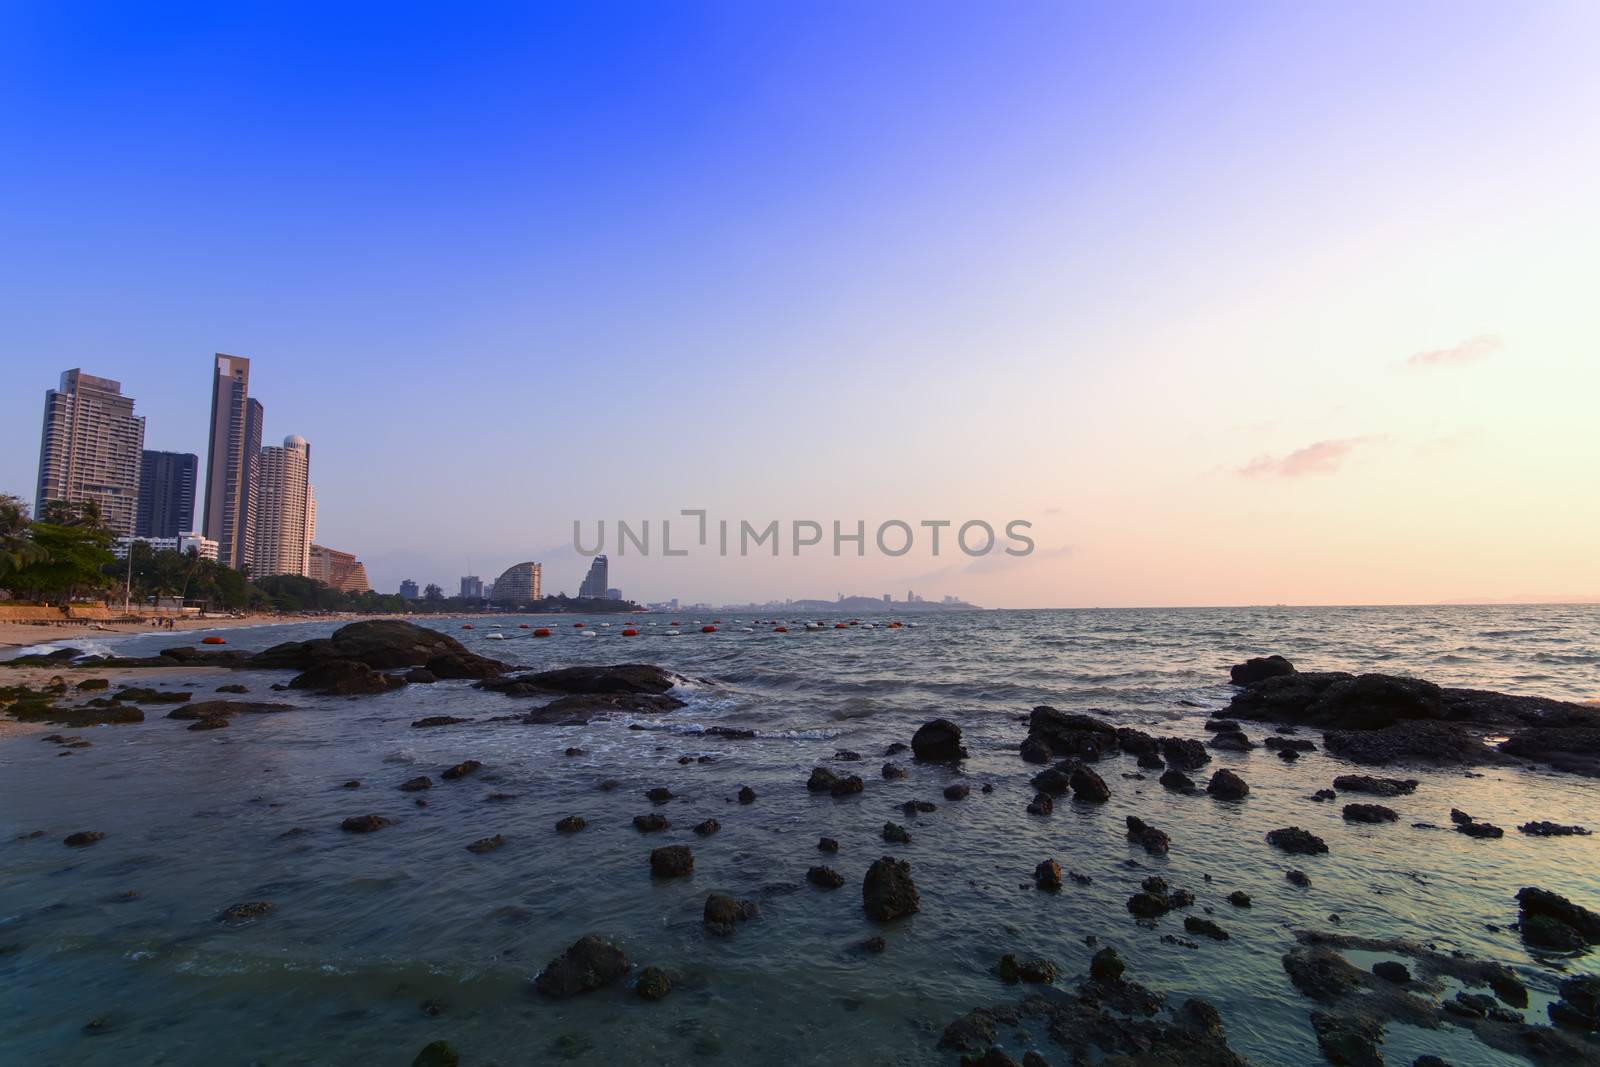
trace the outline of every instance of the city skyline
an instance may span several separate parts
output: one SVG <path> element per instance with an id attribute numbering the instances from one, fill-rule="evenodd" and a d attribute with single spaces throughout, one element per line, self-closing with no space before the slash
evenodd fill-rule
<path id="1" fill-rule="evenodd" d="M 759 520 L 1028 518 L 1039 549 L 1028 558 L 611 558 L 631 598 L 741 601 L 923 586 L 993 607 L 1408 602 L 1600 595 L 1600 497 L 1580 491 L 1600 465 L 1591 398 L 1600 394 L 1600 332 L 1587 275 L 1600 234 L 1600 86 L 1589 53 L 1600 11 L 1584 4 L 1238 8 L 1220 11 L 1024 5 L 1004 21 L 941 5 L 934 15 L 893 3 L 855 12 L 701 10 L 617 36 L 602 13 L 507 11 L 472 25 L 426 11 L 385 19 L 383 35 L 342 31 L 343 17 L 294 33 L 269 9 L 162 27 L 42 9 L 6 22 L 23 121 L 0 132 L 13 254 L 0 268 L 9 350 L 26 372 L 0 398 L 0 489 L 27 496 L 34 473 L 39 393 L 62 368 L 81 365 L 122 382 L 148 421 L 145 448 L 203 454 L 192 412 L 207 410 L 194 364 L 216 350 L 248 353 L 273 383 L 263 393 L 318 450 L 319 538 L 359 555 L 377 589 L 423 574 L 450 590 L 462 574 L 534 559 L 575 582 L 589 563 L 570 548 L 573 521 L 704 509 Z"/>

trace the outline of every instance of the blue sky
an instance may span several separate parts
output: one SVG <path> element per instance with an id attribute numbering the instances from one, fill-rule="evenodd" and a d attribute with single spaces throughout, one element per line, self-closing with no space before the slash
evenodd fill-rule
<path id="1" fill-rule="evenodd" d="M 629 595 L 727 600 L 905 589 L 1002 604 L 1396 600 L 1600 591 L 1582 529 L 1600 515 L 1582 502 L 1542 532 L 1512 524 L 1464 537 L 1448 514 L 1490 494 L 1536 506 L 1599 458 L 1581 388 L 1549 393 L 1549 381 L 1594 386 L 1595 315 L 1577 279 L 1599 232 L 1593 195 L 1600 102 L 1589 46 L 1600 23 L 1592 5 L 779 4 L 360 6 L 39 4 L 0 11 L 0 310 L 7 385 L 0 397 L 0 487 L 32 496 L 41 395 L 68 366 L 122 380 L 148 419 L 148 446 L 203 452 L 211 352 L 250 355 L 270 439 L 297 432 L 312 440 L 321 542 L 361 554 L 381 589 L 543 558 L 548 588 L 575 591 L 583 565 L 562 550 L 574 518 L 658 517 L 696 506 L 734 518 L 1031 518 L 1045 552 L 1012 568 L 940 560 L 636 561 L 613 570 Z M 1468 365 L 1396 369 L 1484 335 L 1501 339 Z M 1280 460 L 1328 442 L 1337 459 L 1299 478 Z M 1404 497 L 1419 482 L 1444 501 L 1430 510 Z"/>

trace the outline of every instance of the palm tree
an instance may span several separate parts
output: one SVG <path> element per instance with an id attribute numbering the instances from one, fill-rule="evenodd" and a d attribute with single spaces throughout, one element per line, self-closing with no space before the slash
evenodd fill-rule
<path id="1" fill-rule="evenodd" d="M 0 493 L 0 581 L 33 563 L 41 561 L 46 557 L 43 549 L 32 540 L 30 529 L 31 525 L 26 504 L 14 495 Z"/>

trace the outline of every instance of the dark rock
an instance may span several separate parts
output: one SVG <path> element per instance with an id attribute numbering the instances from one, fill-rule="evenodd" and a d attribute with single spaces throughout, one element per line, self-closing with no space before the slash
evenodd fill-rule
<path id="1" fill-rule="evenodd" d="M 305 671 L 326 662 L 340 660 L 357 662 L 377 671 L 426 666 L 440 677 L 485 677 L 502 672 L 504 665 L 469 652 L 453 638 L 439 631 L 400 620 L 371 620 L 346 625 L 333 633 L 329 638 L 280 644 L 252 657 L 250 664 L 253 668 L 284 668 Z M 444 667 L 473 673 L 446 673 L 433 663 L 437 658 Z"/>
<path id="2" fill-rule="evenodd" d="M 1241 724 L 1234 720 L 1222 718 L 1215 718 L 1207 720 L 1202 727 L 1207 731 L 1220 732 L 1237 732 L 1241 730 Z"/>
<path id="3" fill-rule="evenodd" d="M 836 761 L 847 762 L 851 762 L 860 761 L 862 758 L 861 754 L 852 750 L 841 749 L 836 751 L 831 758 Z"/>
<path id="4" fill-rule="evenodd" d="M 852 775 L 835 781 L 829 791 L 833 797 L 842 797 L 861 793 L 864 789 L 864 781 L 858 776 Z"/>
<path id="5" fill-rule="evenodd" d="M 502 847 L 505 843 L 505 838 L 500 834 L 496 834 L 490 837 L 481 838 L 465 846 L 467 850 L 476 854 L 484 854 Z"/>
<path id="6" fill-rule="evenodd" d="M 431 789 L 433 782 L 428 776 L 417 776 L 401 784 L 399 790 L 407 792 L 414 792 Z"/>
<path id="7" fill-rule="evenodd" d="M 564 755 L 568 757 L 578 757 L 585 754 L 585 750 L 582 747 L 572 746 L 564 749 Z"/>
<path id="8" fill-rule="evenodd" d="M 882 836 L 884 841 L 891 843 L 909 844 L 912 838 L 904 826 L 891 822 L 886 822 L 882 829 Z"/>
<path id="9" fill-rule="evenodd" d="M 237 714 L 273 714 L 297 710 L 294 705 L 272 702 L 209 700 L 184 705 L 168 713 L 167 718 L 174 720 L 202 720 L 214 718 L 224 719 Z"/>
<path id="10" fill-rule="evenodd" d="M 1515 895 L 1520 907 L 1524 939 L 1534 943 L 1528 935 L 1529 918 L 1538 917 L 1547 918 L 1575 932 L 1584 944 L 1600 944 L 1600 915 L 1555 893 L 1535 887 L 1524 887 Z"/>
<path id="11" fill-rule="evenodd" d="M 618 664 L 614 665 L 582 665 L 519 675 L 487 682 L 483 687 L 503 691 L 518 686 L 533 690 L 587 695 L 664 694 L 673 688 L 679 677 L 659 667 L 645 664 Z"/>
<path id="12" fill-rule="evenodd" d="M 219 921 L 238 923 L 259 918 L 274 910 L 275 904 L 270 901 L 252 901 L 235 904 L 225 908 L 218 917 Z"/>
<path id="13" fill-rule="evenodd" d="M 648 966 L 640 971 L 635 987 L 635 992 L 640 998 L 651 1001 L 660 1000 L 671 991 L 671 981 L 667 973 L 658 967 Z"/>
<path id="14" fill-rule="evenodd" d="M 1140 845 L 1149 853 L 1155 855 L 1164 855 L 1168 853 L 1170 841 L 1166 833 L 1144 822 L 1136 816 L 1126 816 L 1127 840 Z"/>
<path id="15" fill-rule="evenodd" d="M 832 889 L 841 887 L 844 883 L 843 877 L 831 868 L 826 866 L 815 866 L 808 869 L 806 878 L 808 882 L 821 888 Z"/>
<path id="16" fill-rule="evenodd" d="M 839 851 L 839 843 L 834 839 L 827 837 L 821 837 L 818 843 L 818 849 L 823 852 L 836 853 Z"/>
<path id="17" fill-rule="evenodd" d="M 867 915 L 874 920 L 885 922 L 917 912 L 920 908 L 920 899 L 912 877 L 910 863 L 884 855 L 869 867 L 863 882 L 863 904 Z"/>
<path id="18" fill-rule="evenodd" d="M 1052 751 L 1046 743 L 1032 737 L 1030 737 L 1023 741 L 1020 747 L 1020 754 L 1023 760 L 1027 762 L 1041 764 L 1049 763 L 1053 757 Z"/>
<path id="19" fill-rule="evenodd" d="M 343 783 L 342 788 L 349 789 L 356 789 L 361 787 L 361 782 L 357 779 L 351 779 Z"/>
<path id="20" fill-rule="evenodd" d="M 323 695 L 364 695 L 386 692 L 405 684 L 363 663 L 351 660 L 329 660 L 320 663 L 299 674 L 289 682 L 290 688 L 304 690 Z"/>
<path id="21" fill-rule="evenodd" d="M 1545 837 L 1554 836 L 1589 835 L 1590 831 L 1580 825 L 1565 825 L 1541 820 L 1527 822 L 1517 827 L 1520 832 L 1528 835 Z"/>
<path id="22" fill-rule="evenodd" d="M 1319 837 L 1298 827 L 1292 826 L 1271 831 L 1265 836 L 1268 842 L 1278 848 L 1291 854 L 1309 855 L 1326 853 L 1328 849 L 1324 841 Z"/>
<path id="23" fill-rule="evenodd" d="M 1319 789 L 1309 798 L 1317 802 L 1324 802 L 1336 800 L 1338 795 L 1333 789 Z"/>
<path id="24" fill-rule="evenodd" d="M 1241 730 L 1229 730 L 1215 733 L 1209 743 L 1210 747 L 1221 750 L 1236 751 L 1248 751 L 1256 747 Z"/>
<path id="25" fill-rule="evenodd" d="M 1217 941 L 1229 940 L 1229 934 L 1214 922 L 1197 916 L 1190 915 L 1185 917 L 1184 926 L 1187 932 L 1207 937 Z"/>
<path id="26" fill-rule="evenodd" d="M 967 758 L 967 750 L 961 745 L 962 733 L 960 727 L 946 719 L 940 718 L 924 723 L 915 733 L 910 744 L 914 757 L 919 760 L 935 762 L 954 762 Z"/>
<path id="27" fill-rule="evenodd" d="M 216 688 L 215 692 L 221 693 L 238 694 L 245 694 L 249 691 L 246 686 L 239 684 L 225 684 Z"/>
<path id="28" fill-rule="evenodd" d="M 893 780 L 904 779 L 908 777 L 908 773 L 906 769 L 900 765 L 890 762 L 882 766 L 882 777 L 887 780 Z"/>
<path id="29" fill-rule="evenodd" d="M 458 780 L 480 769 L 482 765 L 480 761 L 469 759 L 448 768 L 442 772 L 442 778 L 449 780 Z"/>
<path id="30" fill-rule="evenodd" d="M 1030 783 L 1037 791 L 1055 796 L 1064 795 L 1070 788 L 1072 770 L 1082 765 L 1076 761 L 1064 761 L 1064 762 L 1040 772 L 1030 779 Z"/>
<path id="31" fill-rule="evenodd" d="M 1115 753 L 1119 746 L 1116 729 L 1109 723 L 1088 715 L 1062 712 L 1049 706 L 1039 706 L 1032 710 L 1029 720 L 1029 738 L 1036 746 L 1041 745 L 1057 756 L 1067 756 L 1090 761 L 1095 761 Z"/>
<path id="32" fill-rule="evenodd" d="M 403 681 L 409 684 L 435 684 L 439 679 L 432 671 L 422 667 L 416 667 L 400 676 Z"/>
<path id="33" fill-rule="evenodd" d="M 752 901 L 739 901 L 723 895 L 712 895 L 707 898 L 703 913 L 703 922 L 710 932 L 722 934 L 731 934 L 736 923 L 744 922 L 759 916 L 759 907 Z"/>
<path id="34" fill-rule="evenodd" d="M 460 1057 L 455 1048 L 443 1039 L 428 1043 L 413 1059 L 411 1067 L 459 1067 Z"/>
<path id="35" fill-rule="evenodd" d="M 186 729 L 190 731 L 203 731 L 227 728 L 230 722 L 225 718 L 220 716 L 213 716 L 200 719 L 190 724 Z"/>
<path id="36" fill-rule="evenodd" d="M 1293 749 L 1281 749 L 1277 751 L 1277 755 L 1282 761 L 1290 763 L 1297 761 L 1300 757 L 1300 751 Z"/>
<path id="37" fill-rule="evenodd" d="M 1203 743 L 1195 739 L 1188 739 L 1167 737 L 1160 740 L 1161 755 L 1170 766 L 1183 770 L 1193 770 L 1209 762 L 1210 758 Z"/>
<path id="38" fill-rule="evenodd" d="M 621 949 L 590 933 L 581 938 L 548 965 L 535 979 L 535 988 L 547 997 L 564 998 L 600 988 L 623 976 L 631 966 Z"/>
<path id="39" fill-rule="evenodd" d="M 1229 903 L 1236 907 L 1250 907 L 1252 903 L 1250 896 L 1245 892 L 1236 890 L 1230 893 L 1227 899 Z"/>
<path id="40" fill-rule="evenodd" d="M 1457 832 L 1475 838 L 1497 839 L 1503 837 L 1504 833 L 1503 829 L 1492 824 L 1475 821 L 1459 824 L 1454 827 Z"/>
<path id="41" fill-rule="evenodd" d="M 970 787 L 963 783 L 956 783 L 946 787 L 943 792 L 944 797 L 948 800 L 955 801 L 966 799 L 970 792 Z"/>
<path id="42" fill-rule="evenodd" d="M 904 752 L 909 751 L 909 746 L 902 742 L 894 742 L 887 746 L 883 754 L 885 758 Z"/>
<path id="43" fill-rule="evenodd" d="M 715 818 L 710 818 L 700 823 L 693 827 L 693 832 L 701 836 L 709 836 L 716 833 L 720 830 L 720 823 Z"/>
<path id="44" fill-rule="evenodd" d="M 675 795 L 666 787 L 655 787 L 646 791 L 645 795 L 653 805 L 664 805 L 674 798 Z"/>
<path id="45" fill-rule="evenodd" d="M 1070 782 L 1075 801 L 1090 803 L 1103 803 L 1110 798 L 1110 790 L 1101 776 L 1086 766 L 1079 766 L 1072 771 Z"/>
<path id="46" fill-rule="evenodd" d="M 757 799 L 757 795 L 753 789 L 747 786 L 742 786 L 738 792 L 737 797 L 739 804 L 746 805 L 753 803 Z"/>
<path id="47" fill-rule="evenodd" d="M 831 769 L 821 767 L 814 767 L 807 782 L 807 789 L 812 792 L 829 792 L 840 779 Z"/>
<path id="48" fill-rule="evenodd" d="M 168 691 L 139 687 L 125 687 L 117 692 L 112 699 L 123 703 L 162 704 L 184 703 L 191 700 L 193 694 L 189 692 Z"/>
<path id="49" fill-rule="evenodd" d="M 1310 877 L 1303 872 L 1297 869 L 1291 869 L 1285 873 L 1286 880 L 1292 884 L 1300 888 L 1309 888 L 1311 884 Z"/>
<path id="50" fill-rule="evenodd" d="M 670 825 L 666 817 L 655 813 L 634 816 L 633 821 L 634 828 L 642 833 L 647 832 L 655 832 L 667 829 Z"/>
<path id="51" fill-rule="evenodd" d="M 1170 790 L 1182 792 L 1192 791 L 1195 787 L 1193 780 L 1178 769 L 1168 769 L 1159 779 L 1161 785 Z"/>
<path id="52" fill-rule="evenodd" d="M 1411 981 L 1411 975 L 1409 969 L 1402 963 L 1392 960 L 1384 960 L 1372 965 L 1372 973 L 1379 978 L 1394 984 L 1404 984 Z"/>
<path id="53" fill-rule="evenodd" d="M 469 719 L 445 715 L 440 716 L 430 716 L 414 721 L 411 725 L 415 728 L 426 728 L 453 725 L 473 721 Z"/>
<path id="54" fill-rule="evenodd" d="M 1102 982 L 1116 982 L 1121 980 L 1125 970 L 1125 965 L 1114 948 L 1106 947 L 1096 952 L 1090 963 L 1090 978 Z"/>
<path id="55" fill-rule="evenodd" d="M 859 947 L 863 951 L 875 954 L 880 954 L 887 949 L 887 940 L 881 936 L 873 936 L 862 942 Z"/>
<path id="56" fill-rule="evenodd" d="M 1330 1063 L 1355 1067 L 1383 1067 L 1385 1061 L 1377 1047 L 1382 1039 L 1381 1025 L 1369 1017 L 1339 1018 L 1318 1010 L 1311 1013 L 1311 1021 L 1323 1054 Z"/>
<path id="57" fill-rule="evenodd" d="M 694 863 L 691 849 L 685 845 L 672 845 L 652 850 L 649 860 L 653 877 L 661 878 L 683 877 L 692 874 Z"/>
<path id="58" fill-rule="evenodd" d="M 1035 883 L 1039 889 L 1050 892 L 1058 891 L 1062 886 L 1062 869 L 1057 861 L 1053 859 L 1046 859 L 1037 866 L 1034 873 Z"/>
<path id="59" fill-rule="evenodd" d="M 1208 794 L 1221 800 L 1237 800 L 1242 799 L 1249 794 L 1249 787 L 1245 780 L 1231 770 L 1219 769 L 1213 775 L 1207 787 Z"/>
<path id="60" fill-rule="evenodd" d="M 1155 751 L 1139 753 L 1137 760 L 1137 764 L 1140 768 L 1152 770 L 1165 769 L 1165 762 Z"/>
<path id="61" fill-rule="evenodd" d="M 1311 752 L 1316 750 L 1316 745 L 1308 739 L 1283 737 L 1275 735 L 1264 738 L 1263 744 L 1267 749 L 1281 752 L 1284 751 Z"/>
<path id="62" fill-rule="evenodd" d="M 392 820 L 375 814 L 348 817 L 341 822 L 341 830 L 352 833 L 370 833 L 393 824 Z"/>
<path id="63" fill-rule="evenodd" d="M 1381 805 L 1353 803 L 1345 805 L 1342 811 L 1342 815 L 1345 821 L 1367 823 L 1378 823 L 1393 822 L 1397 820 L 1398 816 L 1394 810 Z"/>
<path id="64" fill-rule="evenodd" d="M 1040 816 L 1047 816 L 1053 813 L 1053 801 L 1050 795 L 1042 792 L 1035 795 L 1034 799 L 1029 804 L 1026 809 L 1029 814 Z"/>
<path id="65" fill-rule="evenodd" d="M 586 828 L 587 823 L 582 817 L 575 815 L 569 815 L 556 822 L 555 829 L 562 833 L 577 833 Z"/>
<path id="66" fill-rule="evenodd" d="M 1274 654 L 1266 657 L 1257 657 L 1249 659 L 1243 663 L 1234 665 L 1230 669 L 1230 682 L 1235 685 L 1246 686 L 1271 678 L 1295 674 L 1295 669 L 1291 662 L 1282 656 Z"/>
<path id="67" fill-rule="evenodd" d="M 63 844 L 70 847 L 86 847 L 92 845 L 105 838 L 106 833 L 97 831 L 79 831 L 71 834 L 63 839 Z"/>

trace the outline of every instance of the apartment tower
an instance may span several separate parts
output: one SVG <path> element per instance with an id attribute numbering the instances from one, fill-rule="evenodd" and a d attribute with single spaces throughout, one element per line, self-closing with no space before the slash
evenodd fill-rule
<path id="1" fill-rule="evenodd" d="M 132 536 L 136 525 L 144 419 L 133 414 L 134 400 L 121 394 L 121 383 L 72 370 L 61 373 L 58 388 L 46 392 L 38 475 L 35 516 L 39 517 L 47 503 L 95 501 L 107 526 L 119 536 Z"/>
<path id="2" fill-rule="evenodd" d="M 253 565 L 255 524 L 254 513 L 258 473 L 257 468 L 264 414 L 261 403 L 249 397 L 249 359 L 218 353 L 215 357 L 206 486 L 202 527 L 204 535 L 218 543 L 219 562 L 235 569 L 245 569 Z"/>
<path id="3" fill-rule="evenodd" d="M 194 509 L 198 467 L 198 457 L 194 454 L 144 450 L 141 459 L 135 536 L 143 538 L 174 538 L 194 531 Z"/>
<path id="4" fill-rule="evenodd" d="M 267 446 L 261 449 L 258 462 L 253 575 L 260 577 L 281 574 L 308 576 L 310 572 L 310 550 L 315 531 L 315 504 L 313 491 L 309 483 L 309 443 L 297 434 L 284 438 L 282 447 Z"/>

